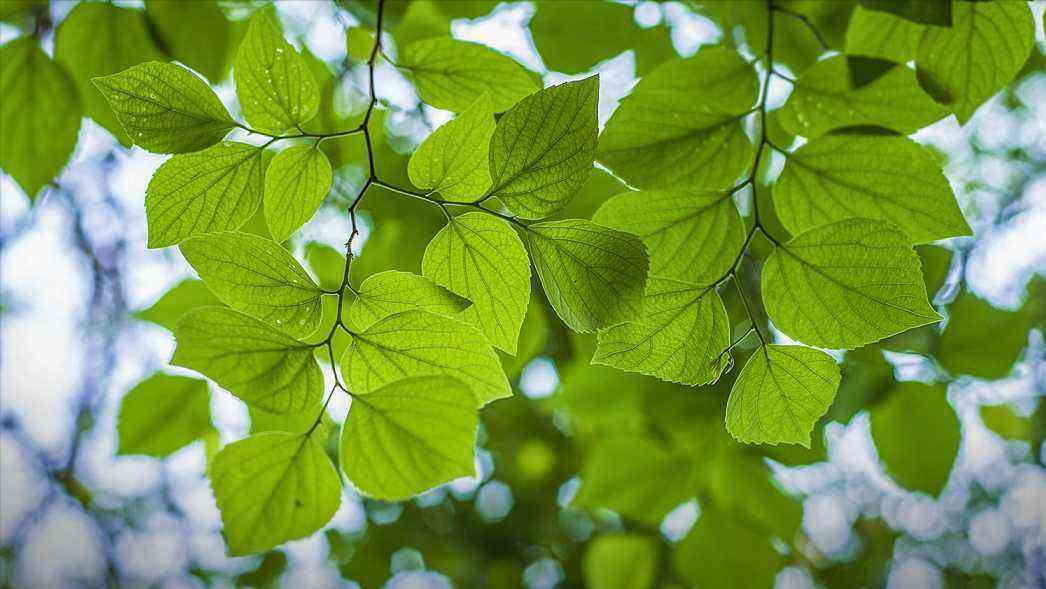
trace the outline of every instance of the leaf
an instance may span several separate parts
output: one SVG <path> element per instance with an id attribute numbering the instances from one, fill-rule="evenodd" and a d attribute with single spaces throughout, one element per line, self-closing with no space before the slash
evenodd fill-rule
<path id="1" fill-rule="evenodd" d="M 704 48 L 691 58 L 673 60 L 658 67 L 640 81 L 611 117 L 600 139 L 598 160 L 630 184 L 640 188 L 678 188 L 682 186 L 689 190 L 724 188 L 730 186 L 750 165 L 752 147 L 739 122 L 756 102 L 758 86 L 755 72 L 736 51 L 724 48 Z M 694 90 L 701 87 L 700 99 L 695 99 Z"/>
<path id="2" fill-rule="evenodd" d="M 953 23 L 953 10 L 952 3 L 947 1 L 903 0 L 860 0 L 860 4 L 864 9 L 892 14 L 912 22 L 943 27 L 951 27 Z"/>
<path id="3" fill-rule="evenodd" d="M 762 296 L 768 315 L 776 326 L 791 337 L 811 346 L 831 348 L 855 348 L 919 326 L 937 322 L 941 319 L 929 304 L 921 275 L 919 259 L 903 232 L 888 223 L 867 219 L 851 219 L 833 223 L 806 231 L 775 250 L 764 266 L 762 278 Z"/>
<path id="4" fill-rule="evenodd" d="M 927 29 L 921 40 L 916 57 L 916 66 L 921 79 L 928 80 L 930 85 L 939 89 L 961 124 L 965 124 L 980 105 L 1009 83 L 1020 70 L 1034 47 L 1034 20 L 1027 4 L 1020 2 L 958 2 L 954 4 L 953 26 L 949 28 L 933 27 Z"/>
<path id="5" fill-rule="evenodd" d="M 708 285 L 720 278 L 730 269 L 745 240 L 745 226 L 728 193 L 681 190 L 626 192 L 607 200 L 593 216 L 595 223 L 639 236 L 650 254 L 650 275 L 689 282 L 699 285 Z"/>
<path id="6" fill-rule="evenodd" d="M 375 38 L 373 29 L 355 26 L 346 30 L 346 53 L 350 58 L 364 63 L 369 57 L 375 43 Z"/>
<path id="7" fill-rule="evenodd" d="M 431 38 L 415 42 L 407 46 L 396 64 L 398 68 L 405 70 L 423 101 L 434 107 L 457 112 L 465 111 L 484 93 L 489 94 L 494 112 L 503 112 L 511 107 L 522 98 L 539 89 L 526 70 L 513 59 L 481 44 L 447 38 Z"/>
<path id="8" fill-rule="evenodd" d="M 40 191 L 62 170 L 72 153 L 76 143 L 82 115 L 82 105 L 74 82 L 62 67 L 43 52 L 32 37 L 22 37 L 4 44 L 0 49 L 0 96 L 4 97 L 0 111 L 0 167 L 20 185 L 32 203 Z"/>
<path id="9" fill-rule="evenodd" d="M 123 128 L 135 144 L 155 153 L 184 153 L 197 151 L 218 143 L 235 124 L 225 107 L 206 83 L 184 67 L 172 63 L 147 62 L 108 76 L 92 79 L 93 83 L 105 97 Z"/>
<path id="10" fill-rule="evenodd" d="M 447 225 L 436 234 L 426 248 L 422 263 L 422 273 L 436 283 L 473 302 L 472 306 L 464 311 L 460 318 L 476 327 L 494 346 L 511 354 L 516 354 L 517 341 L 530 297 L 531 273 L 527 255 L 519 236 L 503 221 L 483 213 L 475 212 L 452 217 Z"/>
<path id="11" fill-rule="evenodd" d="M 656 528 L 667 513 L 692 496 L 691 463 L 685 456 L 675 455 L 649 438 L 620 435 L 599 441 L 587 450 L 581 476 L 581 486 L 571 505 L 579 507 L 612 509 L 628 519 Z"/>
<path id="12" fill-rule="evenodd" d="M 146 15 L 172 57 L 201 73 L 216 85 L 221 82 L 228 70 L 226 65 L 231 35 L 229 23 L 216 0 L 195 0 L 188 2 L 172 0 L 145 0 Z"/>
<path id="13" fill-rule="evenodd" d="M 211 485 L 222 517 L 223 529 L 230 556 L 240 556 L 263 551 L 288 541 L 305 537 L 318 530 L 330 521 L 341 503 L 341 487 L 338 475 L 322 447 L 308 436 L 283 433 L 262 433 L 230 444 L 215 456 L 210 468 Z"/>
<path id="14" fill-rule="evenodd" d="M 303 434 L 314 424 L 317 416 L 322 414 L 326 417 L 322 403 L 318 403 L 297 413 L 289 413 L 277 414 L 264 411 L 252 406 L 248 407 L 250 422 L 250 435 L 271 431 L 278 431 Z"/>
<path id="15" fill-rule="evenodd" d="M 795 234 L 832 222 L 858 217 L 889 221 L 906 232 L 914 243 L 925 243 L 943 238 L 972 234 L 956 202 L 950 186 L 934 156 L 924 148 L 903 137 L 825 136 L 810 142 L 788 156 L 786 164 L 773 190 L 775 210 L 786 228 Z"/>
<path id="16" fill-rule="evenodd" d="M 304 60 L 294 47 L 287 42 L 273 18 L 265 11 L 257 11 L 250 20 L 247 32 L 240 46 L 234 61 L 234 77 L 237 95 L 244 117 L 252 127 L 263 132 L 277 134 L 308 121 L 316 114 L 319 106 L 319 92 L 315 81 Z"/>
<path id="17" fill-rule="evenodd" d="M 210 396 L 206 380 L 157 373 L 137 385 L 122 399 L 117 423 L 119 455 L 131 455 L 135 454 L 164 457 L 191 443 L 212 430 L 210 408 Z"/>
<path id="18" fill-rule="evenodd" d="M 702 505 L 701 515 L 691 532 L 676 548 L 674 562 L 681 578 L 688 583 L 708 587 L 730 587 L 740 589 L 760 589 L 773 586 L 776 575 L 785 564 L 783 556 L 776 551 L 769 537 L 761 530 L 743 524 L 743 520 L 736 518 L 712 505 Z"/>
<path id="19" fill-rule="evenodd" d="M 906 63 L 915 59 L 917 50 L 924 30 L 923 26 L 884 12 L 869 10 L 857 7 L 854 11 L 847 29 L 845 51 L 849 55 L 861 55 L 885 59 L 899 63 Z"/>
<path id="20" fill-rule="evenodd" d="M 426 490 L 460 477 L 473 476 L 475 472 L 473 452 L 478 424 L 475 401 L 471 389 L 460 380 L 446 376 L 423 376 L 398 380 L 368 392 L 355 394 L 342 433 L 340 451 L 342 468 L 356 487 L 366 495 L 389 501 L 405 500 Z"/>
<path id="21" fill-rule="evenodd" d="M 839 369 L 832 357 L 818 350 L 798 346 L 764 345 L 752 353 L 733 386 L 727 407 L 726 424 L 728 431 L 742 443 L 768 444 L 790 443 L 810 447 L 812 429 L 817 420 L 827 411 L 835 396 L 841 377 Z"/>
<path id="22" fill-rule="evenodd" d="M 306 336 L 315 331 L 320 321 L 320 298 L 324 293 L 290 253 L 271 240 L 243 233 L 228 232 L 193 238 L 184 242 L 180 247 L 182 253 L 211 291 L 227 305 L 273 325 L 292 336 Z"/>
<path id="23" fill-rule="evenodd" d="M 648 265 L 647 256 L 642 242 L 635 236 L 603 227 L 583 219 L 568 219 L 530 225 L 525 235 L 526 244 L 549 302 L 566 325 L 575 331 L 589 332 L 629 320 L 639 314 Z"/>
<path id="24" fill-rule="evenodd" d="M 1032 284 L 1031 294 L 1019 309 L 1013 310 L 999 309 L 967 290 L 961 292 L 948 307 L 949 320 L 938 342 L 934 356 L 943 368 L 955 375 L 963 374 L 988 379 L 998 379 L 1008 375 L 1028 342 L 1029 331 L 1037 327 L 1041 329 L 1046 325 L 1046 285 L 1040 282 Z"/>
<path id="25" fill-rule="evenodd" d="M 460 380 L 469 386 L 478 407 L 497 399 L 511 396 L 511 391 L 496 355 L 482 335 L 471 327 L 449 318 L 416 310 L 391 315 L 357 333 L 353 333 L 352 342 L 341 359 L 341 368 L 348 388 L 355 394 L 365 394 L 404 377 L 446 375 Z"/>
<path id="26" fill-rule="evenodd" d="M 391 315 L 410 310 L 419 310 L 449 317 L 456 317 L 471 304 L 469 300 L 459 296 L 438 285 L 427 278 L 413 273 L 390 270 L 371 275 L 361 285 L 351 311 L 351 317 L 357 326 L 364 329 Z"/>
<path id="27" fill-rule="evenodd" d="M 713 287 L 651 277 L 648 281 L 641 315 L 627 322 L 612 326 L 598 334 L 598 346 L 591 362 L 657 377 L 663 380 L 691 385 L 705 384 L 716 381 L 726 367 L 726 362 L 719 362 L 720 353 L 728 348 L 730 341 L 730 322 L 720 297 Z"/>
<path id="28" fill-rule="evenodd" d="M 866 85 L 857 86 L 852 81 L 849 63 L 858 58 L 839 55 L 819 62 L 802 73 L 786 103 L 779 113 L 781 124 L 790 132 L 810 138 L 817 137 L 833 129 L 864 125 L 880 126 L 905 134 L 910 134 L 945 116 L 947 111 L 922 90 L 918 84 L 913 70 L 887 61 L 875 60 L 886 72 Z"/>
<path id="29" fill-rule="evenodd" d="M 599 76 L 591 76 L 582 80 L 549 87 L 523 99 L 500 118 L 490 143 L 490 171 L 493 184 L 490 194 L 499 198 L 504 205 L 519 216 L 528 219 L 542 218 L 563 207 L 588 178 L 595 158 L 598 131 L 597 112 Z"/>
<path id="30" fill-rule="evenodd" d="M 237 311 L 221 307 L 205 307 L 188 312 L 179 323 L 175 331 L 177 346 L 171 364 L 197 370 L 249 404 L 274 413 L 296 413 L 318 403 L 323 387 L 323 376 L 313 356 L 313 348 L 259 321 Z"/>
<path id="31" fill-rule="evenodd" d="M 490 139 L 494 132 L 495 124 L 489 96 L 484 93 L 464 112 L 439 128 L 426 138 L 410 158 L 408 168 L 410 180 L 415 186 L 440 193 L 444 200 L 455 202 L 471 202 L 483 197 L 491 187 L 489 160 Z"/>
<path id="32" fill-rule="evenodd" d="M 192 279 L 187 279 L 180 282 L 165 293 L 148 308 L 135 312 L 134 315 L 140 319 L 154 323 L 173 331 L 177 323 L 186 312 L 202 306 L 221 305 L 219 299 L 212 294 L 200 280 Z"/>
<path id="33" fill-rule="evenodd" d="M 93 78 L 115 74 L 142 62 L 165 60 L 164 56 L 152 39 L 143 11 L 116 7 L 109 3 L 83 2 L 76 5 L 61 22 L 55 34 L 54 58 L 64 65 L 77 85 L 84 107 L 84 113 L 111 133 L 125 146 L 131 145 L 131 139 L 127 136 L 105 97 L 92 82 Z"/>
<path id="34" fill-rule="evenodd" d="M 1007 404 L 987 405 L 979 407 L 980 417 L 986 427 L 1005 439 L 1024 441 L 1028 440 L 1031 432 L 1031 422 L 1029 418 L 1018 415 Z"/>
<path id="35" fill-rule="evenodd" d="M 274 157 L 265 174 L 265 189 L 264 208 L 268 229 L 276 242 L 284 241 L 313 216 L 323 202 L 333 182 L 333 175 L 330 162 L 318 146 L 306 146 L 298 145 L 282 151 Z"/>
<path id="36" fill-rule="evenodd" d="M 649 589 L 655 586 L 658 572 L 658 547 L 651 538 L 637 534 L 613 533 L 601 535 L 592 540 L 586 549 L 582 566 L 587 587 L 594 589 Z"/>
<path id="37" fill-rule="evenodd" d="M 257 211 L 263 196 L 263 182 L 266 160 L 264 149 L 246 144 L 234 142 L 224 142 L 196 153 L 177 155 L 162 164 L 154 174 L 147 187 L 145 202 L 148 231 L 148 248 L 158 248 L 177 244 L 192 236 L 239 229 L 245 225 Z"/>
<path id="38" fill-rule="evenodd" d="M 903 382 L 895 386 L 883 403 L 873 406 L 870 414 L 872 438 L 887 472 L 900 486 L 912 491 L 921 491 L 932 496 L 938 495 L 947 482 L 961 442 L 960 422 L 947 401 L 945 387 L 941 385 L 928 385 L 916 382 Z"/>

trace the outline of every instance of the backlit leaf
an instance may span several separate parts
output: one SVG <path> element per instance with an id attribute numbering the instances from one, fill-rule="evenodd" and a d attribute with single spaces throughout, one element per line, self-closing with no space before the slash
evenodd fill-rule
<path id="1" fill-rule="evenodd" d="M 194 0 L 190 1 L 170 0 L 146 0 L 145 5 L 147 16 L 172 57 L 201 73 L 213 83 L 220 83 L 228 71 L 227 58 L 231 34 L 229 22 L 215 0 Z"/>
<path id="2" fill-rule="evenodd" d="M 149 307 L 133 313 L 140 319 L 154 323 L 173 331 L 181 317 L 190 310 L 204 306 L 220 305 L 221 301 L 199 280 L 193 279 L 186 279 L 176 285 L 166 292 L 155 302 Z"/>
<path id="3" fill-rule="evenodd" d="M 331 164 L 324 153 L 316 146 L 300 146 L 285 149 L 274 157 L 265 174 L 265 189 L 264 208 L 267 225 L 274 240 L 283 242 L 315 214 L 330 189 L 333 179 Z"/>
<path id="4" fill-rule="evenodd" d="M 914 59 L 924 30 L 923 26 L 885 12 L 875 11 L 857 7 L 854 11 L 846 32 L 846 53 L 850 55 L 860 55 L 881 58 L 904 64 Z"/>
<path id="5" fill-rule="evenodd" d="M 391 270 L 370 275 L 360 286 L 350 316 L 356 325 L 364 329 L 393 314 L 415 309 L 450 317 L 457 316 L 470 305 L 470 301 L 453 293 L 423 276 L 407 272 Z"/>
<path id="6" fill-rule="evenodd" d="M 913 22 L 931 25 L 942 28 L 947 28 L 953 26 L 953 11 L 952 2 L 944 1 L 909 0 L 860 0 L 861 7 L 869 10 L 889 13 Z"/>
<path id="7" fill-rule="evenodd" d="M 490 140 L 495 128 L 493 113 L 488 95 L 484 94 L 471 106 L 457 117 L 434 131 L 418 148 L 411 157 L 408 166 L 408 172 L 412 183 L 419 187 L 439 192 L 443 199 L 454 202 L 470 202 L 484 196 L 491 187 L 489 156 Z"/>
<path id="8" fill-rule="evenodd" d="M 203 380 L 159 373 L 139 383 L 122 399 L 117 420 L 118 442 L 118 454 L 125 455 L 139 454 L 160 457 L 167 456 L 212 430 L 210 408 L 210 397 L 207 382 Z"/>

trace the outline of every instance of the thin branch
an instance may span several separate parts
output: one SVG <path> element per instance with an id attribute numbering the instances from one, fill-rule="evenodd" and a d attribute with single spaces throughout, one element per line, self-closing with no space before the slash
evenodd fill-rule
<path id="1" fill-rule="evenodd" d="M 774 5 L 771 10 L 788 15 L 799 20 L 813 33 L 817 40 L 824 50 L 830 50 L 831 47 L 813 22 L 805 14 L 783 7 Z"/>

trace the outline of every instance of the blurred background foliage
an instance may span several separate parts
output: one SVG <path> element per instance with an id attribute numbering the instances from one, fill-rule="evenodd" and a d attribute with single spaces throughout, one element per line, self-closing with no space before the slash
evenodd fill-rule
<path id="1" fill-rule="evenodd" d="M 1022 73 L 963 127 L 950 117 L 913 136 L 936 150 L 976 236 L 920 247 L 928 290 L 947 320 L 845 354 L 839 396 L 815 430 L 813 448 L 739 445 L 727 435 L 721 418 L 734 373 L 712 387 L 689 388 L 589 364 L 595 338 L 568 332 L 538 295 L 531 299 L 516 357 L 502 357 L 518 394 L 483 409 L 475 478 L 461 479 L 398 505 L 363 499 L 348 488 L 340 510 L 326 530 L 260 557 L 227 558 L 204 469 L 220 443 L 250 432 L 292 428 L 299 417 L 261 415 L 212 385 L 214 428 L 200 433 L 200 441 L 161 459 L 118 455 L 114 424 L 122 395 L 165 363 L 174 344 L 168 330 L 185 311 L 214 301 L 174 251 L 146 250 L 142 194 L 158 158 L 129 145 L 90 79 L 151 59 L 178 60 L 208 78 L 231 103 L 230 61 L 251 10 L 271 10 L 306 56 L 325 98 L 309 132 L 341 130 L 356 124 L 366 105 L 363 61 L 374 37 L 375 1 L 154 0 L 104 3 L 51 0 L 1 0 L 2 42 L 32 34 L 79 90 L 64 106 L 85 117 L 70 164 L 38 194 L 25 193 L 6 173 L 0 181 L 0 308 L 3 338 L 0 389 L 0 580 L 4 587 L 124 586 L 594 587 L 1041 587 L 1046 573 L 1046 471 L 1042 467 L 1046 417 L 1046 346 L 1042 340 L 1046 302 L 1046 79 L 1041 2 L 1034 3 L 1038 44 Z M 424 37 L 454 35 L 506 50 L 548 83 L 598 70 L 602 75 L 601 123 L 637 78 L 666 60 L 710 44 L 736 45 L 746 56 L 762 55 L 767 15 L 762 0 L 664 2 L 387 0 L 390 51 Z M 894 33 L 889 56 L 907 62 L 918 26 L 852 1 L 778 0 L 794 17 L 779 16 L 775 54 L 785 75 L 797 76 L 824 55 L 810 24 L 834 52 L 863 42 L 847 32 L 856 20 L 874 20 Z M 419 272 L 423 248 L 443 223 L 440 213 L 413 199 L 371 198 L 361 208 L 367 223 L 352 282 L 388 268 Z M 335 190 L 293 249 L 325 286 L 339 284 L 346 222 L 341 211 L 365 176 L 366 155 L 358 137 L 322 143 L 336 169 Z M 449 114 L 422 105 L 394 67 L 379 68 L 382 108 L 372 120 L 380 176 L 405 186 L 408 153 Z M 624 185 L 598 169 L 560 217 L 586 217 Z M 740 336 L 748 326 L 738 298 L 725 295 Z M 328 450 L 336 455 L 336 425 L 348 407 L 332 405 Z M 795 143 L 773 113 L 771 133 L 778 146 Z M 770 247 L 760 244 L 742 271 L 754 274 Z M 781 106 L 791 87 L 775 78 L 770 104 Z M 755 193 L 779 236 L 766 185 Z M 770 177 L 783 165 L 777 155 L 764 161 Z M 740 346 L 735 363 L 752 351 Z"/>

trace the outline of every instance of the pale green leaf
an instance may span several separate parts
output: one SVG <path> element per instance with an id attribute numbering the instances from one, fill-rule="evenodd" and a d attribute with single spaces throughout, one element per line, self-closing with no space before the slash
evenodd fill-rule
<path id="1" fill-rule="evenodd" d="M 288 541 L 308 536 L 328 523 L 339 507 L 341 500 L 341 485 L 337 472 L 321 446 L 307 435 L 283 433 L 263 433 L 229 444 L 216 455 L 210 467 L 211 484 L 221 516 L 229 555 L 236 556 L 260 552 Z"/>
<path id="2" fill-rule="evenodd" d="M 753 352 L 733 385 L 727 406 L 726 425 L 729 432 L 742 443 L 769 444 L 790 443 L 810 448 L 811 432 L 816 422 L 827 411 L 835 396 L 841 377 L 840 371 L 834 359 L 824 352 L 811 348 L 783 345 L 764 345 Z"/>
<path id="3" fill-rule="evenodd" d="M 470 305 L 469 300 L 457 295 L 427 278 L 408 272 L 390 270 L 371 275 L 361 284 L 351 310 L 350 316 L 356 326 L 364 329 L 393 314 L 415 309 L 441 315 L 463 319 L 458 315 Z"/>
<path id="4" fill-rule="evenodd" d="M 223 231 L 240 229 L 252 218 L 262 201 L 266 157 L 263 149 L 243 143 L 224 142 L 199 152 L 174 156 L 156 170 L 146 190 L 145 204 L 148 229 L 148 247 L 155 248 L 174 245 L 192 236 Z"/>
<path id="5" fill-rule="evenodd" d="M 349 57 L 360 62 L 365 62 L 369 57 L 375 43 L 375 38 L 373 29 L 365 27 L 358 27 L 354 26 L 346 31 L 346 52 Z"/>
<path id="6" fill-rule="evenodd" d="M 412 310 L 389 316 L 361 331 L 352 335 L 352 342 L 341 359 L 341 368 L 348 388 L 354 393 L 363 394 L 405 377 L 432 375 L 444 375 L 456 378 L 468 385 L 473 394 L 477 407 L 497 399 L 511 396 L 511 390 L 495 353 L 485 338 L 473 328 L 456 320 L 418 310 Z"/>
<path id="7" fill-rule="evenodd" d="M 237 95 L 243 115 L 252 128 L 268 133 L 279 133 L 308 121 L 316 114 L 319 106 L 319 92 L 315 81 L 304 60 L 294 47 L 285 40 L 277 24 L 267 12 L 259 10 L 251 18 L 246 35 L 240 46 L 234 62 L 234 77 Z"/>
<path id="8" fill-rule="evenodd" d="M 460 477 L 473 476 L 475 471 L 473 456 L 478 420 L 474 397 L 468 386 L 458 379 L 445 376 L 423 376 L 398 380 L 366 393 L 356 393 L 342 431 L 340 457 L 342 468 L 355 486 L 366 495 L 389 501 L 405 500 L 428 489 Z"/>
<path id="9" fill-rule="evenodd" d="M 916 68 L 940 94 L 939 99 L 949 105 L 961 124 L 965 124 L 973 115 L 977 108 L 1012 80 L 1024 64 L 1035 44 L 1035 24 L 1028 4 L 1024 2 L 955 2 L 952 27 L 928 27 L 917 50 Z"/>
<path id="10" fill-rule="evenodd" d="M 728 187 L 750 166 L 752 145 L 743 131 L 740 119 L 751 110 L 759 93 L 755 70 L 731 49 L 706 47 L 690 58 L 673 60 L 658 67 L 642 79 L 621 104 L 608 122 L 599 143 L 599 161 L 630 184 L 642 188 L 662 188 L 711 189 Z"/>
<path id="11" fill-rule="evenodd" d="M 906 63 L 914 59 L 924 30 L 923 26 L 890 14 L 856 7 L 847 28 L 845 49 L 847 54 L 868 56 L 886 59 L 899 63 Z"/>
<path id="12" fill-rule="evenodd" d="M 819 136 L 833 129 L 864 125 L 884 127 L 908 135 L 946 116 L 947 110 L 932 99 L 918 84 L 914 70 L 902 65 L 889 66 L 888 62 L 880 62 L 889 69 L 869 83 L 858 87 L 853 83 L 848 61 L 854 59 L 840 55 L 820 61 L 803 72 L 800 76 L 789 99 L 779 113 L 781 123 L 789 132 L 811 138 Z"/>
<path id="13" fill-rule="evenodd" d="M 146 15 L 172 57 L 204 75 L 213 83 L 220 83 L 227 72 L 227 61 L 231 34 L 229 22 L 215 0 L 145 0 Z"/>
<path id="14" fill-rule="evenodd" d="M 484 93 L 489 94 L 494 112 L 502 112 L 508 109 L 522 98 L 539 89 L 527 71 L 513 59 L 490 48 L 480 44 L 449 38 L 432 38 L 418 41 L 407 46 L 396 65 L 408 74 L 422 100 L 434 107 L 457 112 L 463 112 Z"/>
<path id="15" fill-rule="evenodd" d="M 271 413 L 248 405 L 248 411 L 250 419 L 250 434 L 254 434 L 271 431 L 278 431 L 292 433 L 304 433 L 314 424 L 317 417 L 323 411 L 326 418 L 323 406 L 320 402 L 297 413 Z"/>
<path id="16" fill-rule="evenodd" d="M 640 239 L 630 234 L 606 228 L 586 220 L 569 219 L 530 225 L 525 234 L 526 244 L 549 302 L 566 325 L 575 331 L 589 332 L 632 319 L 639 313 L 647 273 L 648 261 L 645 249 Z"/>
<path id="17" fill-rule="evenodd" d="M 986 427 L 1005 439 L 1023 441 L 1028 440 L 1031 430 L 1031 423 L 1028 417 L 1021 416 L 1014 412 L 1012 408 L 1004 403 L 997 405 L 986 405 L 979 408 L 980 417 Z"/>
<path id="18" fill-rule="evenodd" d="M 204 306 L 221 305 L 220 301 L 200 280 L 192 279 L 186 279 L 176 285 L 166 292 L 155 302 L 149 307 L 133 313 L 140 319 L 154 323 L 173 331 L 181 317 L 190 310 Z"/>
<path id="19" fill-rule="evenodd" d="M 133 141 L 127 136 L 105 97 L 91 82 L 95 77 L 112 75 L 143 62 L 165 60 L 164 56 L 155 44 L 143 11 L 118 7 L 110 3 L 94 2 L 81 2 L 76 5 L 61 22 L 55 34 L 55 58 L 66 67 L 79 88 L 85 114 L 114 135 L 122 144 L 129 146 Z"/>
<path id="20" fill-rule="evenodd" d="M 484 93 L 470 107 L 455 118 L 434 131 L 418 148 L 409 160 L 408 171 L 411 182 L 418 187 L 439 192 L 444 200 L 455 202 L 470 202 L 484 196 L 491 187 L 489 156 L 490 140 L 496 128 L 490 98 Z"/>
<path id="21" fill-rule="evenodd" d="M 221 307 L 205 307 L 188 312 L 179 323 L 175 331 L 177 346 L 171 364 L 196 370 L 248 403 L 273 413 L 297 413 L 319 402 L 323 387 L 323 376 L 313 354 L 313 348 L 258 320 L 234 310 Z"/>
<path id="22" fill-rule="evenodd" d="M 271 324 L 293 336 L 305 336 L 315 331 L 320 321 L 320 298 L 324 293 L 290 253 L 274 241 L 244 233 L 226 232 L 193 238 L 182 243 L 180 247 L 182 253 L 211 291 L 227 305 Z"/>
<path id="23" fill-rule="evenodd" d="M 494 346 L 511 354 L 516 354 L 518 337 L 530 297 L 531 279 L 530 265 L 522 243 L 516 232 L 503 221 L 486 214 L 476 212 L 452 217 L 446 226 L 437 233 L 427 247 L 422 262 L 422 273 L 435 282 L 472 301 L 472 306 L 464 311 L 461 318 L 477 327 Z"/>
<path id="24" fill-rule="evenodd" d="M 811 229 L 777 248 L 765 264 L 762 277 L 762 296 L 768 315 L 777 327 L 791 337 L 809 345 L 830 348 L 855 348 L 916 327 L 937 322 L 941 318 L 929 304 L 920 269 L 920 262 L 907 236 L 894 226 L 881 221 L 866 219 L 850 219 Z"/>
<path id="25" fill-rule="evenodd" d="M 333 179 L 331 164 L 322 150 L 315 146 L 299 145 L 282 151 L 274 157 L 265 174 L 265 187 L 264 208 L 267 225 L 275 241 L 284 241 L 315 214 L 330 189 Z"/>
<path id="26" fill-rule="evenodd" d="M 685 281 L 700 285 L 707 285 L 720 278 L 730 269 L 745 240 L 745 225 L 728 193 L 722 192 L 703 192 L 683 190 L 625 192 L 606 201 L 592 218 L 595 223 L 636 235 L 641 238 L 650 256 L 650 275 Z"/>
<path id="27" fill-rule="evenodd" d="M 614 533 L 600 535 L 590 542 L 585 552 L 582 566 L 587 587 L 591 589 L 649 589 L 654 587 L 658 571 L 658 546 L 651 538 L 636 534 Z"/>
<path id="28" fill-rule="evenodd" d="M 77 88 L 63 67 L 42 51 L 33 37 L 22 37 L 4 44 L 0 49 L 0 94 L 3 98 L 0 108 L 0 167 L 20 185 L 32 202 L 36 199 L 37 193 L 59 173 L 68 160 L 75 146 L 83 112 Z"/>
<path id="29" fill-rule="evenodd" d="M 714 288 L 650 276 L 648 280 L 641 315 L 598 333 L 598 345 L 591 362 L 658 377 L 663 380 L 691 385 L 705 384 L 717 380 L 726 366 L 726 361 L 720 361 L 720 355 L 730 344 L 730 322 L 722 300 Z"/>
<path id="30" fill-rule="evenodd" d="M 137 454 L 164 457 L 193 442 L 211 430 L 210 397 L 207 382 L 203 380 L 159 373 L 139 383 L 122 399 L 117 420 L 118 444 L 118 454 L 125 455 Z"/>
<path id="31" fill-rule="evenodd" d="M 773 190 L 775 210 L 784 225 L 793 235 L 835 221 L 858 217 L 889 221 L 907 233 L 913 243 L 924 243 L 944 238 L 972 234 L 966 222 L 937 160 L 928 150 L 903 137 L 838 135 L 829 135 L 812 141 L 789 155 L 784 169 Z"/>
<path id="32" fill-rule="evenodd" d="M 147 62 L 108 76 L 92 79 L 93 83 L 105 97 L 123 128 L 133 142 L 147 150 L 159 153 L 186 153 L 200 150 L 219 142 L 235 124 L 225 107 L 207 84 L 188 69 L 173 63 Z"/>
<path id="33" fill-rule="evenodd" d="M 490 171 L 493 183 L 491 194 L 499 198 L 504 205 L 522 218 L 532 219 L 545 217 L 562 207 L 585 182 L 593 168 L 598 135 L 597 110 L 599 83 L 598 75 L 549 87 L 522 100 L 500 118 L 490 143 Z"/>
<path id="34" fill-rule="evenodd" d="M 888 474 L 901 486 L 911 491 L 921 491 L 932 496 L 939 494 L 948 481 L 961 441 L 960 421 L 947 400 L 946 387 L 942 385 L 929 385 L 916 382 L 901 382 L 887 394 L 886 401 L 873 406 L 870 415 L 872 439 Z"/>
<path id="35" fill-rule="evenodd" d="M 689 534 L 676 548 L 674 559 L 675 567 L 682 579 L 695 586 L 706 587 L 729 587 L 735 589 L 765 589 L 773 586 L 776 575 L 785 565 L 784 557 L 775 549 L 771 537 L 758 527 L 746 525 L 744 519 L 710 505 L 702 505 L 700 517 Z"/>

